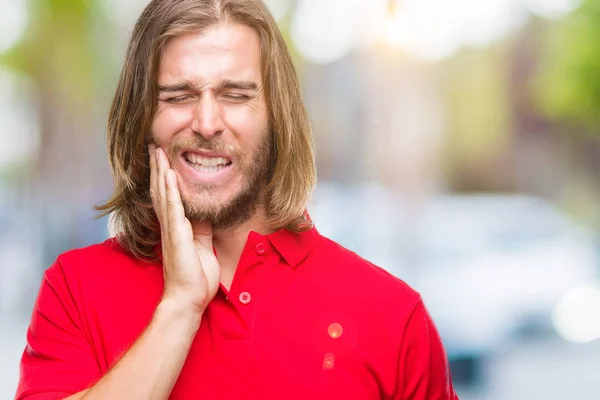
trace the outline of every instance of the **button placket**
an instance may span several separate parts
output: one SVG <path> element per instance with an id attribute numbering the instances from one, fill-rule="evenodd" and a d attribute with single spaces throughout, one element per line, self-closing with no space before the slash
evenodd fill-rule
<path id="1" fill-rule="evenodd" d="M 239 263 L 229 295 L 230 304 L 236 309 L 238 314 L 244 321 L 251 333 L 253 329 L 258 298 L 260 297 L 257 292 L 264 274 L 266 273 L 265 266 L 268 262 L 271 251 L 268 242 L 262 237 L 255 237 L 251 236 L 246 248 Z"/>
<path id="2" fill-rule="evenodd" d="M 247 291 L 241 291 L 238 297 L 239 301 L 242 305 L 248 305 L 252 300 L 252 295 Z M 267 252 L 267 248 L 264 242 L 260 242 L 255 245 L 255 253 L 260 256 L 264 256 Z"/>

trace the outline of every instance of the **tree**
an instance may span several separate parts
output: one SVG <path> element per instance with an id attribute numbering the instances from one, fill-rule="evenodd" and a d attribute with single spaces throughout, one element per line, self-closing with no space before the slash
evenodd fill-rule
<path id="1" fill-rule="evenodd" d="M 40 134 L 39 155 L 23 169 L 21 189 L 30 212 L 40 229 L 41 243 L 35 244 L 42 248 L 42 265 L 47 266 L 59 252 L 89 244 L 104 236 L 104 222 L 94 222 L 93 204 L 100 202 L 110 189 L 110 180 L 106 161 L 105 142 L 103 133 L 110 92 L 116 71 L 109 51 L 115 40 L 110 21 L 96 0 L 30 0 L 29 5 L 29 25 L 23 37 L 13 48 L 0 55 L 0 64 L 27 77 L 34 83 L 36 95 L 31 99 L 31 118 L 39 120 Z"/>

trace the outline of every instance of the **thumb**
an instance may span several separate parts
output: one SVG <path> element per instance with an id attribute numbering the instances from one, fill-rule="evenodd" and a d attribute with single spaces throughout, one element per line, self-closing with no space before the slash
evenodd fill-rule
<path id="1" fill-rule="evenodd" d="M 207 249 L 211 251 L 213 250 L 213 231 L 211 223 L 208 221 L 194 221 L 192 223 L 193 239 Z"/>

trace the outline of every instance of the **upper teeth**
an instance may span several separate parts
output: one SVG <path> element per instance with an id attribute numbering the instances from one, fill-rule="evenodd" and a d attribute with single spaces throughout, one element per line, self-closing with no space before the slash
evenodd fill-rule
<path id="1" fill-rule="evenodd" d="M 228 160 L 222 157 L 204 157 L 189 153 L 186 156 L 186 158 L 189 162 L 202 165 L 202 166 L 211 167 L 222 165 L 226 165 L 228 162 Z"/>

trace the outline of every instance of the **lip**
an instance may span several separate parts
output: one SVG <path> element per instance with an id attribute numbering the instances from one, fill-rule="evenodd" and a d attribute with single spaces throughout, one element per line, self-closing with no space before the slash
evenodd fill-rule
<path id="1" fill-rule="evenodd" d="M 206 183 L 217 183 L 226 180 L 233 171 L 233 164 L 230 164 L 216 173 L 206 173 L 199 171 L 193 167 L 187 162 L 182 153 L 177 162 L 178 165 L 176 169 L 181 173 L 184 181 L 199 183 L 197 182 Z M 194 151 L 195 154 L 199 154 L 205 156 L 210 156 L 205 153 L 201 153 L 197 151 Z M 216 155 L 210 157 L 223 157 L 229 159 L 223 155 Z M 218 154 L 217 152 L 212 154 Z"/>
<path id="2" fill-rule="evenodd" d="M 232 162 L 232 160 L 230 156 L 226 154 L 217 152 L 199 149 L 184 149 L 181 153 L 181 157 L 184 158 L 184 154 L 189 153 L 194 154 L 199 156 L 215 158 L 220 157 L 225 158 L 228 162 Z"/>

